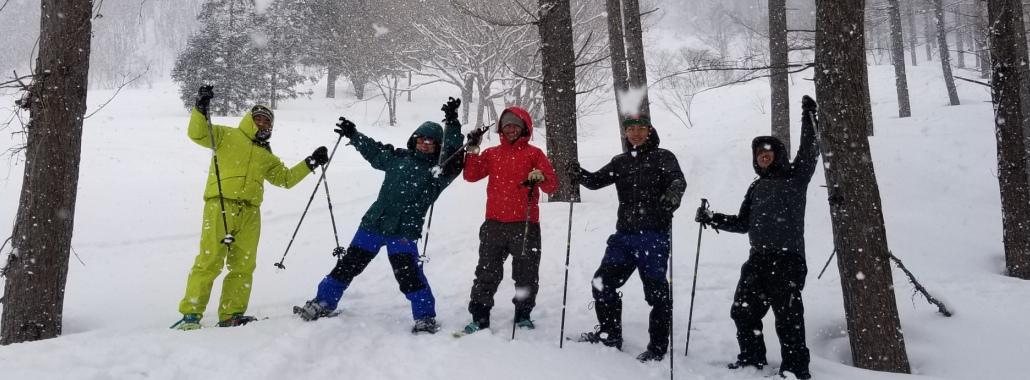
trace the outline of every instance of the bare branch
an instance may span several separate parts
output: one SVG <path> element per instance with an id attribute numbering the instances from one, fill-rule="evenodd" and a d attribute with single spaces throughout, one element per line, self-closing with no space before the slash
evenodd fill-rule
<path id="1" fill-rule="evenodd" d="M 955 79 L 957 79 L 973 83 L 978 84 L 989 87 L 991 87 L 991 84 L 989 83 L 984 82 L 966 78 L 958 76 L 954 76 Z"/>
<path id="2" fill-rule="evenodd" d="M 141 72 L 131 79 L 120 84 L 115 90 L 111 97 L 104 102 L 95 110 L 89 114 L 83 117 L 83 119 L 87 119 L 95 114 L 101 110 L 115 98 L 122 89 L 129 84 L 134 82 L 142 77 L 149 71 L 150 67 L 148 65 L 145 70 Z"/>
<path id="3" fill-rule="evenodd" d="M 904 265 L 892 252 L 888 251 L 890 259 L 904 272 L 917 291 L 922 294 L 926 298 L 927 302 L 937 306 L 939 312 L 946 317 L 950 317 L 953 315 L 943 303 L 932 296 L 928 292 L 925 288 Z"/>
<path id="4" fill-rule="evenodd" d="M 497 26 L 514 27 L 530 25 L 534 25 L 538 23 L 538 20 L 512 22 L 503 20 L 480 13 L 473 10 L 469 5 L 458 0 L 450 0 L 450 4 L 460 12 L 472 17 Z M 526 14 L 530 14 L 528 10 L 526 10 Z M 519 4 L 521 8 L 521 4 L 516 1 L 515 3 Z"/>

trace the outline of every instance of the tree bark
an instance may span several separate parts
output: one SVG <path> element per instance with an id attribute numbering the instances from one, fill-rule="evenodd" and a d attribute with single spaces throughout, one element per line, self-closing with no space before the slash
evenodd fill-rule
<path id="1" fill-rule="evenodd" d="M 1021 3 L 1015 0 L 987 0 L 990 31 L 990 51 L 993 64 L 992 87 L 992 99 L 994 103 L 998 157 L 998 172 L 1002 209 L 1003 240 L 1008 275 L 1023 279 L 1030 279 L 1030 186 L 1028 182 L 1026 153 L 1023 127 L 1028 116 L 1022 103 L 1029 100 L 1021 96 L 1021 88 L 1026 74 L 1027 46 L 1025 35 Z"/>
<path id="2" fill-rule="evenodd" d="M 769 37 L 770 91 L 771 134 L 784 144 L 787 152 L 790 152 L 790 118 L 789 95 L 789 80 L 787 67 L 788 61 L 787 23 L 786 0 L 768 0 L 769 22 Z"/>
<path id="3" fill-rule="evenodd" d="M 643 90 L 644 94 L 638 109 L 632 110 L 623 110 L 632 114 L 650 117 L 649 102 L 647 95 L 647 88 L 646 65 L 642 37 L 642 26 L 640 14 L 639 0 L 622 0 L 625 44 L 627 61 L 628 84 L 630 88 Z"/>
<path id="4" fill-rule="evenodd" d="M 929 12 L 924 12 L 924 33 L 926 57 L 928 62 L 932 61 L 933 55 L 933 43 L 935 34 L 933 30 L 933 26 L 934 24 L 931 19 Z"/>
<path id="5" fill-rule="evenodd" d="M 336 82 L 338 78 L 339 73 L 338 68 L 334 65 L 329 65 L 327 68 L 327 73 L 326 98 L 335 98 L 336 94 Z"/>
<path id="6" fill-rule="evenodd" d="M 570 0 L 539 0 L 540 10 L 538 28 L 541 41 L 541 63 L 543 78 L 543 95 L 547 143 L 547 153 L 558 175 L 558 190 L 549 197 L 549 201 L 566 202 L 579 201 L 579 187 L 566 176 L 572 164 L 578 162 L 576 115 L 575 56 Z"/>
<path id="7" fill-rule="evenodd" d="M 627 61 L 625 49 L 625 43 L 622 16 L 622 5 L 621 0 L 606 0 L 607 26 L 609 37 L 609 47 L 613 77 L 613 88 L 616 94 L 615 98 L 618 117 L 618 126 L 621 135 L 621 124 L 625 117 L 619 94 L 625 93 L 629 87 L 628 80 Z"/>
<path id="8" fill-rule="evenodd" d="M 953 10 L 954 24 L 955 28 L 954 35 L 955 44 L 957 52 L 956 68 L 965 68 L 965 56 L 964 47 L 965 29 L 962 14 L 962 3 L 955 5 Z"/>
<path id="9" fill-rule="evenodd" d="M 906 373 L 910 371 L 896 304 L 880 197 L 866 132 L 868 121 L 865 116 L 871 103 L 867 95 L 868 80 L 865 74 L 864 1 L 817 0 L 815 88 L 820 103 L 820 119 L 827 123 L 818 130 L 828 190 L 835 247 L 837 254 L 853 362 L 856 367 L 881 371 Z"/>
<path id="10" fill-rule="evenodd" d="M 899 2 L 898 0 L 888 0 L 892 57 L 896 80 L 896 87 L 898 102 L 898 109 L 899 117 L 903 118 L 911 116 L 911 108 L 908 90 L 907 79 L 904 55 L 904 43 Z"/>
<path id="11" fill-rule="evenodd" d="M 39 51 L 34 81 L 31 87 L 31 120 L 28 126 L 24 178 L 12 239 L 13 252 L 8 259 L 0 334 L 0 345 L 57 337 L 62 333 L 63 304 L 67 277 L 69 253 L 73 230 L 82 137 L 82 121 L 86 108 L 90 48 L 92 0 L 42 0 Z"/>
<path id="12" fill-rule="evenodd" d="M 961 105 L 959 100 L 951 68 L 950 55 L 948 48 L 943 0 L 934 0 L 936 28 L 937 32 L 938 51 L 942 67 L 942 71 L 949 98 L 950 105 Z"/>
<path id="13" fill-rule="evenodd" d="M 362 101 L 365 97 L 365 88 L 368 81 L 367 77 L 356 75 L 351 75 L 350 80 L 354 89 L 355 98 Z"/>
<path id="14" fill-rule="evenodd" d="M 976 9 L 976 19 L 977 17 L 976 29 L 977 57 L 980 68 L 980 75 L 981 79 L 986 79 L 991 77 L 991 73 L 990 50 L 987 42 L 989 37 L 989 32 L 988 28 L 986 10 L 985 6 L 986 2 L 982 1 L 977 1 L 975 5 Z"/>

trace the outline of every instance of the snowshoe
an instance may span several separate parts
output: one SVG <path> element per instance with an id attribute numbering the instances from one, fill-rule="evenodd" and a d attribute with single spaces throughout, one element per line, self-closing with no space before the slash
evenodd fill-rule
<path id="1" fill-rule="evenodd" d="M 530 330 L 535 329 L 535 325 L 533 321 L 530 319 L 526 318 L 526 319 L 519 320 L 515 322 L 515 325 L 519 328 L 524 329 L 528 329 Z"/>
<path id="2" fill-rule="evenodd" d="M 734 362 L 727 364 L 727 369 L 735 370 L 744 368 L 749 367 L 753 367 L 757 370 L 761 370 L 768 364 L 765 362 L 751 362 L 739 360 Z"/>
<path id="3" fill-rule="evenodd" d="M 651 350 L 647 350 L 637 356 L 636 359 L 641 362 L 645 363 L 653 361 L 662 361 L 665 355 L 664 353 L 659 353 Z"/>
<path id="4" fill-rule="evenodd" d="M 258 321 L 256 317 L 243 315 L 242 313 L 237 313 L 228 318 L 217 323 L 217 327 L 233 327 L 242 326 L 247 324 L 251 322 Z"/>
<path id="5" fill-rule="evenodd" d="M 200 324 L 201 314 L 184 314 L 182 318 L 171 326 L 170 325 L 170 329 L 175 329 L 179 330 L 184 331 L 194 330 L 202 328 L 202 325 Z"/>
<path id="6" fill-rule="evenodd" d="M 312 298 L 312 300 L 306 301 L 304 306 L 293 306 L 293 313 L 299 316 L 305 321 L 313 321 L 323 317 L 331 317 L 339 313 L 326 308 L 324 304 Z"/>
<path id="7" fill-rule="evenodd" d="M 787 376 L 788 373 L 793 375 L 794 378 L 801 380 L 811 379 L 811 374 L 807 370 L 803 370 L 793 371 L 780 369 L 777 373 L 780 378 L 789 379 L 792 378 Z"/>
<path id="8" fill-rule="evenodd" d="M 430 317 L 416 320 L 414 325 L 411 330 L 411 333 L 414 334 L 427 333 L 434 334 L 440 330 L 440 326 L 435 320 L 435 318 Z"/>
<path id="9" fill-rule="evenodd" d="M 482 324 L 476 321 L 473 321 L 468 324 L 461 330 L 452 333 L 452 337 L 459 338 L 471 334 L 475 333 L 479 331 L 488 329 L 490 324 L 486 323 Z"/>
<path id="10" fill-rule="evenodd" d="M 593 332 L 586 332 L 575 338 L 570 337 L 567 339 L 579 342 L 584 342 L 594 344 L 600 343 L 606 346 L 615 348 L 621 351 L 622 341 L 621 337 L 614 337 L 607 333 L 597 330 Z"/>

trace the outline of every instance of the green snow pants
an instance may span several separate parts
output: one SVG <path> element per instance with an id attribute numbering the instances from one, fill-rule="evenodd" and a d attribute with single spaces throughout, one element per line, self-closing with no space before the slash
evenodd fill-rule
<path id="1" fill-rule="evenodd" d="M 234 314 L 246 312 L 248 306 L 253 276 L 256 265 L 256 255 L 260 232 L 260 208 L 245 202 L 225 199 L 226 219 L 229 229 L 235 240 L 230 250 L 221 242 L 225 235 L 218 198 L 206 200 L 205 206 L 199 253 L 196 257 L 188 278 L 185 295 L 180 303 L 179 310 L 182 314 L 203 314 L 209 301 L 213 283 L 225 265 L 229 273 L 224 277 L 218 311 L 219 321 L 226 320 Z"/>

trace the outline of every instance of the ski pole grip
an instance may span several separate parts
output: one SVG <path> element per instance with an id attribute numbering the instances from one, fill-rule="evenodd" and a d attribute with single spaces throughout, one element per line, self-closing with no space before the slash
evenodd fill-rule
<path id="1" fill-rule="evenodd" d="M 701 201 L 701 207 L 706 210 L 710 209 L 709 208 L 709 202 L 706 198 L 702 198 Z"/>

